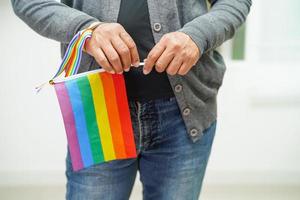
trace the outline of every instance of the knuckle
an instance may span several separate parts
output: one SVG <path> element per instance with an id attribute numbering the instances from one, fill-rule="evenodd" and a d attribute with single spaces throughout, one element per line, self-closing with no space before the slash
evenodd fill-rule
<path id="1" fill-rule="evenodd" d="M 119 50 L 119 52 L 121 55 L 125 55 L 129 54 L 129 49 L 128 48 L 123 46 L 123 48 L 122 46 Z"/>
<path id="2" fill-rule="evenodd" d="M 181 47 L 180 43 L 178 42 L 173 42 L 172 47 L 174 50 L 179 50 Z"/>
<path id="3" fill-rule="evenodd" d="M 181 53 L 183 58 L 184 59 L 188 57 L 189 59 L 190 55 L 189 57 L 186 51 L 182 51 Z"/>
<path id="4" fill-rule="evenodd" d="M 103 35 L 104 34 L 105 35 L 109 34 L 111 31 L 111 26 L 104 26 L 98 31 Z"/>
<path id="5" fill-rule="evenodd" d="M 112 69 L 110 66 L 106 65 L 102 65 L 101 67 L 106 71 L 111 71 Z"/>
<path id="6" fill-rule="evenodd" d="M 116 28 L 121 29 L 124 27 L 119 23 L 114 23 L 116 27 Z"/>
<path id="7" fill-rule="evenodd" d="M 175 72 L 174 68 L 170 66 L 170 67 L 167 68 L 166 72 L 171 75 L 174 75 L 175 73 Z"/>
<path id="8" fill-rule="evenodd" d="M 131 49 L 135 49 L 136 47 L 135 43 L 131 41 L 130 43 L 129 41 L 128 48 Z"/>
<path id="9" fill-rule="evenodd" d="M 161 61 L 157 61 L 155 65 L 157 66 L 155 67 L 162 68 L 163 67 L 163 63 Z"/>
<path id="10" fill-rule="evenodd" d="M 124 30 L 125 31 L 121 31 L 120 35 L 123 39 L 127 41 L 131 41 L 132 42 L 133 41 L 129 34 Z"/>
<path id="11" fill-rule="evenodd" d="M 101 63 L 99 64 L 103 64 L 106 63 L 106 58 L 105 58 L 101 56 L 97 58 L 99 59 L 97 60 Z"/>
<path id="12" fill-rule="evenodd" d="M 91 39 L 90 43 L 96 45 L 96 44 L 100 44 L 101 38 L 102 37 L 98 34 L 93 34 L 92 38 Z"/>
<path id="13" fill-rule="evenodd" d="M 118 31 L 120 34 L 120 31 L 124 31 L 122 30 L 124 29 L 122 25 L 118 23 L 114 23 L 113 29 Z"/>
<path id="14" fill-rule="evenodd" d="M 165 34 L 164 36 L 163 34 L 162 40 L 165 41 L 169 41 L 170 39 L 170 38 L 169 34 Z"/>
<path id="15" fill-rule="evenodd" d="M 110 61 L 114 63 L 118 62 L 119 61 L 119 57 L 115 55 L 113 55 L 110 57 Z"/>
<path id="16" fill-rule="evenodd" d="M 164 70 L 163 66 L 159 65 L 155 65 L 156 70 L 159 72 L 163 71 Z"/>
<path id="17" fill-rule="evenodd" d="M 118 23 L 109 23 L 109 24 L 105 26 L 106 25 L 101 26 L 101 27 L 100 31 L 106 35 L 106 36 L 110 36 L 115 35 L 113 34 L 117 32 L 115 31 L 119 31 L 122 30 L 123 26 Z"/>
<path id="18" fill-rule="evenodd" d="M 156 57 L 153 53 L 148 55 L 148 59 L 152 60 L 156 58 Z"/>
<path id="19" fill-rule="evenodd" d="M 157 52 L 161 52 L 164 51 L 164 47 L 162 46 L 157 46 L 156 49 Z"/>

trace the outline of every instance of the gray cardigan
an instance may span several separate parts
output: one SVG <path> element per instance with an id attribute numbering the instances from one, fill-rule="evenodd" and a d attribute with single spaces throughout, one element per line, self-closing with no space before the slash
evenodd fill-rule
<path id="1" fill-rule="evenodd" d="M 216 99 L 218 91 L 221 85 L 226 68 L 222 56 L 214 49 L 228 39 L 232 38 L 238 27 L 245 21 L 250 9 L 251 4 L 251 0 L 210 0 L 211 7 L 209 10 L 206 0 L 148 0 L 150 20 L 155 41 L 157 43 L 165 33 L 176 31 L 180 31 L 189 35 L 197 45 L 203 55 L 187 74 L 183 76 L 180 75 L 168 76 L 179 106 L 182 112 L 182 116 L 186 126 L 188 136 L 190 137 L 191 141 L 195 142 L 201 138 L 205 129 L 209 127 L 211 123 L 215 121 L 217 117 L 217 106 Z M 44 36 L 61 42 L 61 52 L 63 56 L 67 45 L 75 33 L 96 21 L 112 22 L 116 22 L 119 10 L 120 0 L 62 0 L 62 3 L 51 0 L 12 0 L 14 11 L 19 17 L 38 33 Z M 99 67 L 91 56 L 84 54 L 80 66 L 79 72 L 90 70 Z"/>

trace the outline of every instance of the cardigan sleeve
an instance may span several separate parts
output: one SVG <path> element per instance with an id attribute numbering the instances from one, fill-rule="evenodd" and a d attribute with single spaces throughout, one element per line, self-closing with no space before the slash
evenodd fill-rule
<path id="1" fill-rule="evenodd" d="M 185 24 L 182 28 L 177 30 L 185 33 L 191 37 L 198 47 L 202 55 L 203 54 L 221 45 L 225 41 L 233 37 L 237 29 L 244 23 L 249 12 L 252 4 L 252 0 L 210 0 L 211 4 L 211 9 L 205 14 L 197 17 L 191 21 Z"/>
<path id="2" fill-rule="evenodd" d="M 94 22 L 98 21 L 97 19 L 85 13 L 58 2 L 54 0 L 11 0 L 12 6 L 14 11 L 17 16 L 21 19 L 30 27 L 39 34 L 48 38 L 53 39 L 62 43 L 68 43 L 75 34 L 80 30 L 87 27 Z"/>

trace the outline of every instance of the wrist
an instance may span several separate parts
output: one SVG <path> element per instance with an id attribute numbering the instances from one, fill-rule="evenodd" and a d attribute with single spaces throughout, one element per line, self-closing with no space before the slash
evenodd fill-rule
<path id="1" fill-rule="evenodd" d="M 106 22 L 101 22 L 97 21 L 99 22 L 94 22 L 89 25 L 86 29 L 88 29 L 93 31 L 100 25 L 105 23 Z M 86 49 L 86 41 L 83 47 L 83 51 L 86 52 L 87 52 Z M 87 41 L 89 40 L 88 38 Z"/>

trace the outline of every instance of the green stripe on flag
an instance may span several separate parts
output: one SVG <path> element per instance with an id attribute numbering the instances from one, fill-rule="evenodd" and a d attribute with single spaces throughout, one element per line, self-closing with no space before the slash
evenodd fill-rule
<path id="1" fill-rule="evenodd" d="M 88 78 L 86 76 L 78 78 L 77 83 L 80 90 L 83 105 L 85 114 L 86 123 L 88 131 L 89 139 L 92 151 L 93 158 L 95 163 L 99 163 L 104 161 L 104 158 L 101 143 L 99 134 L 99 130 L 96 118 L 96 112 L 95 114 L 93 99 L 92 92 Z"/>

